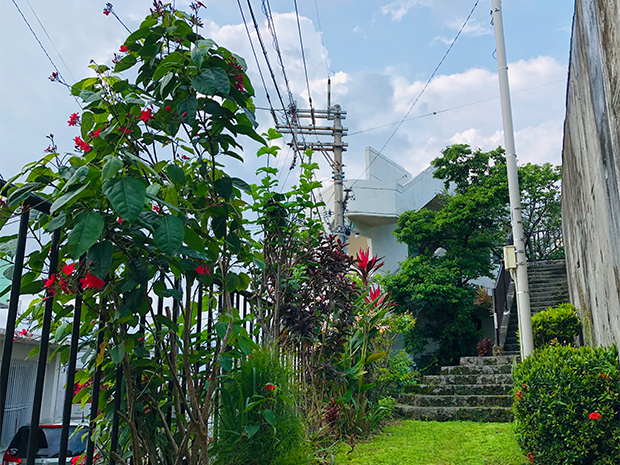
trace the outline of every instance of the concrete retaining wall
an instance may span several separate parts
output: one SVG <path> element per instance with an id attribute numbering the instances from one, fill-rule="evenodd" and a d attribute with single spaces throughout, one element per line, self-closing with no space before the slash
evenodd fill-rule
<path id="1" fill-rule="evenodd" d="M 615 342 L 620 348 L 620 0 L 577 0 L 573 26 L 563 153 L 563 188 L 562 211 L 569 286 L 571 301 L 582 313 L 586 343 L 590 345 L 609 345 Z"/>

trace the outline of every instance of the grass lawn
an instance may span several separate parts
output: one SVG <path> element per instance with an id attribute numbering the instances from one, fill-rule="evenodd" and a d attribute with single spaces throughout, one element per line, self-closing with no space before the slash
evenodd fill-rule
<path id="1" fill-rule="evenodd" d="M 338 465 L 350 464 L 355 465 L 525 465 L 527 460 L 518 445 L 515 437 L 513 424 L 509 423 L 445 422 L 429 422 L 408 420 L 385 428 L 383 432 L 371 440 L 357 444 L 353 452 L 347 455 L 348 447 L 342 446 L 335 460 Z"/>

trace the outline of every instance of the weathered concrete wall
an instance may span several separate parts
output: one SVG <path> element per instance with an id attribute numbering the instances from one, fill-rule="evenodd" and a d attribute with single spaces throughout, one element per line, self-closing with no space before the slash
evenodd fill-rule
<path id="1" fill-rule="evenodd" d="M 593 345 L 609 345 L 615 342 L 620 348 L 620 2 L 616 0 L 577 0 L 573 26 L 563 153 L 563 225 L 570 295 L 572 303 L 579 308 L 582 314 L 586 343 Z"/>

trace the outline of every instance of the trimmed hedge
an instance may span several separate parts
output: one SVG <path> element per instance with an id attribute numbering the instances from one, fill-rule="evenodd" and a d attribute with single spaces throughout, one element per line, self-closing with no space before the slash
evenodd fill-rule
<path id="1" fill-rule="evenodd" d="M 572 345 L 575 336 L 581 334 L 582 330 L 581 322 L 576 308 L 571 303 L 566 303 L 555 307 L 551 307 L 539 313 L 532 315 L 532 327 L 534 344 L 536 348 L 542 347 L 547 345 L 555 339 L 558 343 Z"/>
<path id="2" fill-rule="evenodd" d="M 536 351 L 513 369 L 514 385 L 514 398 L 513 411 L 515 418 L 518 440 L 524 452 L 534 463 L 548 465 L 616 465 L 620 463 L 620 370 L 618 366 L 618 352 L 615 346 L 606 348 L 551 346 Z"/>

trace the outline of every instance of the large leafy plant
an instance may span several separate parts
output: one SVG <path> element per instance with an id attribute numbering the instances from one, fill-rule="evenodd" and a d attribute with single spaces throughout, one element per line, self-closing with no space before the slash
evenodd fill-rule
<path id="1" fill-rule="evenodd" d="M 251 351 L 254 345 L 230 299 L 231 293 L 247 288 L 250 279 L 242 270 L 252 259 L 249 234 L 244 227 L 242 191 L 249 188 L 242 180 L 229 176 L 222 168 L 220 157 L 241 158 L 238 138 L 241 134 L 263 142 L 255 130 L 253 95 L 243 59 L 196 33 L 198 19 L 156 1 L 150 15 L 124 42 L 112 68 L 102 64 L 90 65 L 96 74 L 73 85 L 72 93 L 82 101 L 83 112 L 70 116 L 69 125 L 79 128 L 74 152 L 61 155 L 53 143 L 42 160 L 28 165 L 11 182 L 24 177 L 26 181 L 9 191 L 8 207 L 14 214 L 32 192 L 52 201 L 50 215 L 35 215 L 30 225 L 42 246 L 28 255 L 21 293 L 45 293 L 34 302 L 26 314 L 41 322 L 44 300 L 54 297 L 54 336 L 64 361 L 68 353 L 67 340 L 72 328 L 71 318 L 82 303 L 79 334 L 87 365 L 75 380 L 82 385 L 91 378 L 97 366 L 103 370 L 103 388 L 99 401 L 100 410 L 95 437 L 100 454 L 111 455 L 123 464 L 129 455 L 133 464 L 208 460 L 210 419 L 218 376 L 233 367 L 233 359 Z M 115 414 L 111 397 L 121 392 L 119 450 L 110 450 L 110 422 Z M 59 270 L 49 278 L 41 273 L 50 262 L 50 233 L 59 236 Z M 220 300 L 221 312 L 210 333 L 198 317 L 198 313 Z M 85 403 L 93 389 L 85 386 L 75 397 Z M 119 73 L 130 70 L 136 77 L 132 81 Z M 98 331 L 104 331 L 104 342 L 96 345 Z M 122 371 L 122 383 L 115 383 L 117 369 Z"/>

